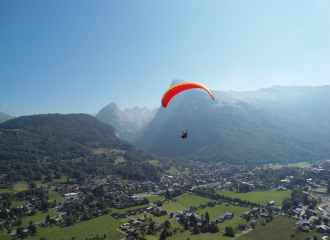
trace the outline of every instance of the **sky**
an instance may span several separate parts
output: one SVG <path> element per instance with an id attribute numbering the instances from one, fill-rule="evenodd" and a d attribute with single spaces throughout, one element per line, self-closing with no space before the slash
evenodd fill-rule
<path id="1" fill-rule="evenodd" d="M 139 107 L 155 108 L 160 106 L 161 97 L 174 79 L 201 83 L 212 90 L 235 91 L 248 91 L 280 85 L 317 86 L 329 85 L 330 69 L 330 1 L 278 0 L 215 0 L 200 1 L 192 0 L 64 0 L 1 0 L 0 5 L 0 112 L 15 116 L 54 113 L 84 113 L 95 114 L 112 101 L 121 109 Z"/>

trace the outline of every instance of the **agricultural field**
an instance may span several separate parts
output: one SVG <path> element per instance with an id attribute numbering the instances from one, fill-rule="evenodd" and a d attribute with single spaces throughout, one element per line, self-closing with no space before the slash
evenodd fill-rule
<path id="1" fill-rule="evenodd" d="M 28 190 L 29 188 L 29 186 L 27 182 L 23 181 L 19 182 L 18 182 L 13 185 L 13 190 L 16 191 L 21 191 Z"/>
<path id="2" fill-rule="evenodd" d="M 0 234 L 0 239 L 3 240 L 16 240 L 16 238 L 10 235 L 2 234 L 1 236 Z"/>
<path id="3" fill-rule="evenodd" d="M 168 214 L 173 213 L 175 213 L 181 210 L 185 210 L 183 209 L 187 208 L 177 203 L 173 202 L 164 202 L 162 206 L 160 207 L 162 210 L 166 210 Z"/>
<path id="4" fill-rule="evenodd" d="M 123 209 L 109 208 L 111 209 L 111 213 L 120 213 L 124 211 L 125 212 L 127 212 L 129 210 L 134 210 L 138 208 L 145 208 L 149 206 L 149 204 L 144 204 L 146 205 L 141 205 L 127 208 Z"/>
<path id="5" fill-rule="evenodd" d="M 153 203 L 158 200 L 162 200 L 166 198 L 164 196 L 160 196 L 156 195 L 155 196 L 145 197 L 151 202 L 149 203 Z"/>
<path id="6" fill-rule="evenodd" d="M 171 240 L 185 240 L 189 238 L 191 240 L 228 240 L 233 238 L 225 236 L 223 232 L 211 233 L 201 233 L 197 235 L 193 234 L 189 231 L 185 231 L 183 232 L 178 232 L 172 236 L 171 237 L 167 237 L 166 239 Z"/>
<path id="7" fill-rule="evenodd" d="M 239 198 L 242 200 L 244 200 L 260 204 L 261 205 L 267 205 L 267 202 L 274 200 L 276 206 L 281 206 L 282 202 L 285 197 L 290 197 L 292 190 L 282 191 L 270 190 L 266 190 L 268 191 L 256 191 L 245 193 L 239 193 L 231 191 L 216 191 L 218 194 L 231 197 L 232 198 Z"/>
<path id="8" fill-rule="evenodd" d="M 34 223 L 41 222 L 39 221 L 45 220 L 46 216 L 49 215 L 51 217 L 55 216 L 58 214 L 50 210 L 47 211 L 49 212 L 44 213 L 41 211 L 37 211 L 37 212 L 34 216 L 30 216 L 24 217 L 22 219 L 22 226 L 26 226 L 30 224 L 29 223 L 32 219 L 33 223 Z"/>
<path id="9" fill-rule="evenodd" d="M 0 189 L 0 194 L 5 193 L 10 193 L 14 192 L 14 190 L 8 189 Z"/>
<path id="10" fill-rule="evenodd" d="M 175 202 L 181 205 L 186 208 L 189 208 L 191 206 L 199 207 L 200 204 L 204 204 L 204 203 L 212 201 L 208 198 L 202 197 L 192 194 L 189 194 L 187 193 L 175 198 L 179 201 Z"/>
<path id="11" fill-rule="evenodd" d="M 278 165 L 268 166 L 271 168 L 275 169 L 279 169 L 285 167 L 296 167 L 303 168 L 312 166 L 312 164 L 310 164 L 307 162 L 301 162 L 299 163 L 294 164 L 282 165 Z"/>
<path id="12" fill-rule="evenodd" d="M 59 192 L 53 191 L 49 191 L 49 201 L 54 202 L 55 199 L 57 203 L 61 201 L 64 202 L 67 200 L 67 199 L 58 193 Z"/>
<path id="13" fill-rule="evenodd" d="M 30 238 L 32 240 L 39 240 L 42 236 L 48 240 L 56 240 L 60 239 L 67 240 L 71 240 L 74 236 L 76 240 L 83 240 L 87 238 L 91 238 L 96 237 L 97 233 L 102 239 L 105 233 L 106 235 L 106 240 L 118 240 L 124 238 L 125 236 L 114 229 L 119 227 L 122 223 L 121 221 L 114 218 L 108 214 L 86 221 L 67 227 L 61 228 L 57 226 L 52 226 L 43 228 L 38 226 L 37 231 L 37 236 Z"/>
<path id="14" fill-rule="evenodd" d="M 251 231 L 236 239 L 239 240 L 265 240 L 263 239 L 272 240 L 284 239 L 293 240 L 298 240 L 302 239 L 311 238 L 315 235 L 318 239 L 322 239 L 323 234 L 318 233 L 314 232 L 307 233 L 301 232 L 297 234 L 293 237 L 291 237 L 291 234 L 294 233 L 294 228 L 295 230 L 294 224 L 298 222 L 298 220 L 291 218 L 281 216 L 277 215 L 272 222 L 271 221 L 264 226 L 262 226 L 259 221 L 254 230 Z"/>
<path id="15" fill-rule="evenodd" d="M 18 207 L 25 206 L 26 205 L 28 201 L 26 200 L 22 200 L 24 201 L 13 201 L 11 207 L 11 208 L 14 207 Z"/>

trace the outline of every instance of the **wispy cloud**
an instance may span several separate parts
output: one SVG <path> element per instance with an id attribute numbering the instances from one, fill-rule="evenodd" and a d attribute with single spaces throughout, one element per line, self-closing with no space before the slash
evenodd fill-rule
<path id="1" fill-rule="evenodd" d="M 4 103 L 3 108 L 6 108 L 7 106 L 7 104 L 5 104 Z"/>

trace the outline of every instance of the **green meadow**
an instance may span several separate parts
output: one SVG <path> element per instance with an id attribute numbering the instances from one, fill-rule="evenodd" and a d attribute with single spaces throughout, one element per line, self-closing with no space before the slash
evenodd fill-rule
<path id="1" fill-rule="evenodd" d="M 147 198 L 151 203 L 153 203 L 158 200 L 162 200 L 166 198 L 163 196 L 158 196 L 157 195 L 148 197 Z"/>
<path id="2" fill-rule="evenodd" d="M 183 232 L 178 232 L 170 237 L 168 237 L 165 239 L 172 240 L 185 240 L 189 238 L 191 240 L 226 240 L 233 239 L 230 237 L 226 237 L 223 232 L 211 233 L 201 233 L 197 235 L 196 235 L 189 231 L 185 231 Z"/>
<path id="3" fill-rule="evenodd" d="M 185 207 L 185 208 L 189 208 L 191 206 L 199 207 L 200 204 L 204 204 L 204 203 L 212 201 L 212 200 L 208 198 L 202 197 L 193 194 L 189 194 L 187 193 L 175 198 L 179 201 L 175 202 L 177 203 Z"/>
<path id="4" fill-rule="evenodd" d="M 313 164 L 309 164 L 308 162 L 301 162 L 299 163 L 294 164 L 282 165 L 278 165 L 268 166 L 271 168 L 275 169 L 279 169 L 285 167 L 297 167 L 302 168 L 309 167 Z"/>
<path id="5" fill-rule="evenodd" d="M 123 209 L 121 209 L 111 208 L 111 213 L 116 213 L 127 212 L 129 210 L 134 210 L 140 208 L 145 208 L 149 206 L 149 204 L 145 204 L 145 205 L 136 206 Z"/>
<path id="6" fill-rule="evenodd" d="M 95 218 L 91 219 L 91 220 L 78 223 L 69 227 L 62 228 L 57 226 L 44 227 L 46 228 L 38 227 L 37 230 L 37 236 L 30 238 L 32 240 L 39 240 L 42 236 L 48 240 L 56 240 L 60 239 L 67 240 L 71 240 L 74 236 L 76 240 L 83 240 L 87 238 L 91 238 L 96 237 L 97 233 L 102 239 L 105 233 L 106 235 L 106 240 L 118 240 L 124 238 L 125 236 L 117 231 L 115 229 L 122 225 L 121 221 L 114 218 L 109 214 L 105 215 Z"/>
<path id="7" fill-rule="evenodd" d="M 61 201 L 64 202 L 67 200 L 67 199 L 58 193 L 59 192 L 53 191 L 49 191 L 49 201 L 54 202 L 55 199 L 57 203 Z"/>
<path id="8" fill-rule="evenodd" d="M 272 240 L 276 240 L 281 239 L 285 240 L 288 239 L 292 240 L 309 239 L 314 237 L 314 234 L 318 239 L 322 239 L 323 234 L 318 233 L 314 232 L 304 233 L 306 232 L 301 232 L 292 237 L 291 236 L 294 232 L 295 227 L 294 224 L 298 222 L 298 220 L 291 218 L 280 216 L 279 215 L 274 218 L 274 220 L 267 223 L 263 226 L 259 223 L 260 219 L 259 218 L 257 225 L 254 230 L 251 231 L 237 238 L 237 240 L 265 240 L 263 239 Z"/>
<path id="9" fill-rule="evenodd" d="M 13 201 L 11 207 L 12 209 L 12 207 L 16 207 L 25 206 L 26 205 L 28 201 L 26 200 L 22 200 L 24 201 Z"/>
<path id="10" fill-rule="evenodd" d="M 256 191 L 245 193 L 239 193 L 231 191 L 217 191 L 218 194 L 231 197 L 232 198 L 239 198 L 242 200 L 244 200 L 260 204 L 261 205 L 267 205 L 267 202 L 274 200 L 276 206 L 281 206 L 282 202 L 285 197 L 290 197 L 292 190 L 282 191 L 270 190 L 266 190 L 268 191 Z"/>
<path id="11" fill-rule="evenodd" d="M 183 209 L 187 208 L 177 203 L 173 202 L 164 202 L 162 206 L 160 207 L 162 210 L 166 210 L 168 214 L 173 213 L 175 213 L 181 210 L 185 210 Z"/>
<path id="12" fill-rule="evenodd" d="M 3 240 L 16 240 L 16 238 L 10 235 L 2 234 L 1 236 L 0 234 L 0 239 Z"/>
<path id="13" fill-rule="evenodd" d="M 6 189 L 0 189 L 0 194 L 5 193 L 10 193 L 14 192 L 14 190 Z"/>
<path id="14" fill-rule="evenodd" d="M 158 160 L 148 160 L 148 164 L 149 162 L 150 164 L 158 166 L 159 164 Z"/>
<path id="15" fill-rule="evenodd" d="M 29 186 L 27 182 L 23 181 L 20 182 L 16 183 L 15 183 L 13 187 L 13 190 L 16 191 L 21 191 L 28 190 L 29 188 Z"/>
<path id="16" fill-rule="evenodd" d="M 44 213 L 41 211 L 37 211 L 35 215 L 34 216 L 30 216 L 24 217 L 22 219 L 22 226 L 27 226 L 32 219 L 33 223 L 35 223 L 45 220 L 46 216 L 49 214 L 50 217 L 56 216 L 58 214 L 50 210 L 47 211 L 49 212 Z"/>

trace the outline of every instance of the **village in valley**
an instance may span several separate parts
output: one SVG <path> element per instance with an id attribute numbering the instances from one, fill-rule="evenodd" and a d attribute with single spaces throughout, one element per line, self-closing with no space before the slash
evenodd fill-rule
<path id="1" fill-rule="evenodd" d="M 1 236 L 10 235 L 20 239 L 30 237 L 34 239 L 42 239 L 41 235 L 47 235 L 46 239 L 51 239 L 52 234 L 67 234 L 77 226 L 87 224 L 86 229 L 77 234 L 72 234 L 72 238 L 101 239 L 188 239 L 205 235 L 205 239 L 222 239 L 241 238 L 271 229 L 277 229 L 277 221 L 287 222 L 286 230 L 281 231 L 293 238 L 325 235 L 330 234 L 329 220 L 330 215 L 327 174 L 330 168 L 329 159 L 312 164 L 285 166 L 270 164 L 255 168 L 218 164 L 165 162 L 172 167 L 162 175 L 159 182 L 126 180 L 117 175 L 99 176 L 91 176 L 82 184 L 63 176 L 60 181 L 37 184 L 33 189 L 29 187 L 21 191 L 15 191 L 15 184 L 8 185 L 5 174 L 1 179 L 1 203 L 5 210 L 1 210 L 0 222 L 3 230 Z M 95 225 L 100 228 L 97 235 L 90 236 L 87 225 Z M 160 164 L 154 160 L 152 164 Z"/>

